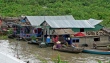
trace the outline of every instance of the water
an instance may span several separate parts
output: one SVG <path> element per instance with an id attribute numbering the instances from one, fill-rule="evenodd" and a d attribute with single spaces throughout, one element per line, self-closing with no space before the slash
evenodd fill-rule
<path id="1" fill-rule="evenodd" d="M 80 53 L 79 54 L 69 53 L 61 52 L 53 50 L 52 49 L 51 47 L 43 48 L 39 48 L 38 45 L 34 44 L 29 44 L 25 41 L 19 41 L 13 40 L 9 39 L 11 40 L 0 40 L 0 51 L 4 52 L 13 56 L 19 58 L 24 61 L 29 61 L 31 63 L 42 63 L 47 61 L 47 63 L 53 63 L 52 61 L 57 59 L 58 55 L 60 55 L 61 60 L 68 61 L 70 63 L 97 63 L 98 60 L 100 60 L 104 62 L 108 62 L 110 59 L 110 55 L 98 55 L 94 54 Z"/>

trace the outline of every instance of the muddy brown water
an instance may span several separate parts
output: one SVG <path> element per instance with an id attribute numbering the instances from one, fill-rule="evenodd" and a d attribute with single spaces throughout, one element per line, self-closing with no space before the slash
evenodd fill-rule
<path id="1" fill-rule="evenodd" d="M 56 60 L 59 54 L 61 59 L 61 60 L 68 61 L 70 63 L 98 63 L 97 60 L 100 60 L 104 62 L 108 62 L 110 59 L 110 55 L 98 55 L 94 54 L 80 53 L 79 54 L 69 53 L 61 52 L 52 50 L 51 47 L 43 48 L 39 48 L 38 45 L 34 44 L 29 44 L 25 41 L 19 41 L 11 39 L 7 40 L 0 40 L 0 52 L 5 52 L 3 53 L 9 54 L 15 57 L 17 57 L 24 61 L 29 61 L 31 63 L 41 63 L 45 62 L 49 63 L 53 63 L 53 60 Z"/>

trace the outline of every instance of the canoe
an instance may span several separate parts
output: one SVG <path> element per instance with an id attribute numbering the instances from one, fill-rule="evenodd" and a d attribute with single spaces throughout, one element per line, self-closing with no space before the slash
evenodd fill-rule
<path id="1" fill-rule="evenodd" d="M 84 50 L 80 48 L 67 47 L 62 47 L 58 49 L 55 49 L 55 50 L 63 52 L 76 53 L 80 53 Z"/>
<path id="2" fill-rule="evenodd" d="M 106 55 L 110 55 L 110 51 L 101 50 L 93 49 L 85 49 L 81 52 L 87 53 L 94 54 Z"/>

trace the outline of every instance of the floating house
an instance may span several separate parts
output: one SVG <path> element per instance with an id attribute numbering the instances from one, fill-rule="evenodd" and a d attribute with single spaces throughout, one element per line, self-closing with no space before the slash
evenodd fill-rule
<path id="1" fill-rule="evenodd" d="M 90 19 L 88 20 L 75 20 L 72 15 L 68 15 L 64 16 L 27 16 L 23 19 L 25 20 L 21 22 L 24 24 L 25 23 L 29 26 L 31 26 L 30 30 L 31 30 L 30 34 L 33 34 L 37 36 L 40 34 L 41 36 L 42 37 L 43 35 L 46 41 L 46 38 L 48 35 L 51 36 L 51 40 L 52 39 L 52 35 L 58 35 L 61 37 L 59 38 L 63 40 L 60 41 L 65 40 L 71 42 L 78 43 L 81 47 L 84 43 L 85 44 L 91 45 L 94 42 L 96 42 L 100 44 L 101 43 L 108 43 L 109 39 L 108 34 L 107 36 L 106 32 L 102 31 L 103 27 L 103 26 L 99 24 L 103 21 L 101 20 Z M 38 31 L 38 29 L 40 29 L 39 33 Z M 41 32 L 42 32 L 41 35 L 40 32 Z M 33 32 L 34 29 L 34 34 Z M 70 38 L 69 40 L 67 39 Z"/>
<path id="2" fill-rule="evenodd" d="M 51 35 L 61 35 L 59 36 L 63 38 L 63 39 L 59 41 L 65 40 L 63 41 L 68 41 L 69 44 L 71 44 L 72 40 L 71 39 L 75 38 L 74 34 L 75 34 L 74 31 L 72 33 L 72 29 L 75 28 L 92 28 L 90 29 L 94 28 L 95 28 L 95 27 L 91 25 L 88 21 L 84 20 L 80 21 L 76 20 L 47 20 L 45 21 L 40 25 L 46 27 L 49 27 L 44 29 L 46 29 L 46 33 L 44 34 Z M 74 37 L 70 37 L 73 36 L 74 36 Z M 69 40 L 67 39 L 70 38 Z M 66 33 L 63 33 L 64 32 Z M 61 39 L 61 38 L 60 37 L 60 39 Z M 79 40 L 78 39 L 78 41 L 79 41 Z"/>
<path id="3" fill-rule="evenodd" d="M 71 15 L 67 15 L 63 16 L 26 16 L 21 20 L 22 26 L 26 27 L 26 26 L 30 27 L 30 31 L 29 34 L 27 34 L 22 35 L 23 38 L 24 36 L 25 35 L 26 38 L 27 36 L 28 35 L 30 37 L 32 34 L 36 36 L 37 37 L 39 37 L 38 34 L 39 36 L 40 34 L 40 38 L 43 34 L 44 33 L 43 30 L 45 26 L 40 26 L 44 21 L 51 20 L 74 20 L 73 16 Z M 48 26 L 45 27 L 48 28 Z M 25 29 L 26 29 L 26 28 L 25 27 Z M 25 32 L 24 31 L 24 33 L 25 33 Z M 30 36 L 30 34 L 31 34 L 31 35 Z M 45 35 L 46 35 L 46 34 L 45 33 Z"/>
<path id="4" fill-rule="evenodd" d="M 63 30 L 61 32 L 63 33 L 64 30 L 65 32 L 65 29 L 71 29 L 69 30 L 77 28 L 78 29 L 84 28 L 82 29 L 89 30 L 87 32 L 85 31 L 79 31 L 81 32 L 78 31 L 71 34 L 71 31 L 69 34 L 67 31 L 67 33 L 61 34 L 62 35 L 64 39 L 62 39 L 70 42 L 77 43 L 80 45 L 78 46 L 82 46 L 83 44 L 87 44 L 88 46 L 92 46 L 93 42 L 97 42 L 97 44 L 109 43 L 109 37 L 106 32 L 102 31 L 103 28 L 104 27 L 99 24 L 102 20 L 90 20 L 90 23 L 89 20 L 48 20 L 44 22 L 43 23 L 41 26 L 47 27 L 45 26 L 50 27 L 48 29 L 46 28 L 48 31 L 48 33 L 46 30 L 46 34 L 50 35 L 54 34 L 52 35 L 56 34 L 55 35 L 61 35 L 59 34 L 60 32 L 61 31 L 56 31 L 59 30 Z M 69 40 L 66 38 L 71 38 Z M 68 35 L 66 34 L 68 33 Z M 72 38 L 71 36 L 72 34 Z"/>
<path id="5" fill-rule="evenodd" d="M 103 21 L 102 20 L 88 19 L 90 20 L 85 20 L 86 22 L 84 23 L 88 23 L 87 22 L 92 26 L 95 28 L 91 28 L 87 26 L 89 25 L 85 25 L 85 27 L 79 27 L 81 28 L 77 27 L 72 29 L 73 30 L 75 34 L 74 33 L 74 37 L 71 38 L 71 42 L 76 43 L 78 43 L 80 47 L 81 46 L 84 44 L 87 44 L 88 46 L 92 46 L 93 42 L 95 42 L 100 45 L 100 44 L 109 43 L 109 38 L 108 34 L 104 31 L 103 30 L 103 26 L 99 24 Z M 75 20 L 81 22 L 84 20 Z M 83 23 L 79 24 L 78 22 L 79 25 L 85 24 Z"/>

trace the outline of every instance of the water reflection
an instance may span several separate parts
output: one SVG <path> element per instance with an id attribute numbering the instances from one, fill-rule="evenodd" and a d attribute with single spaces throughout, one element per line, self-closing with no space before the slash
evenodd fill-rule
<path id="1" fill-rule="evenodd" d="M 109 61 L 110 57 L 110 55 L 99 55 L 91 54 L 81 53 L 77 54 L 69 53 L 61 52 L 52 50 L 51 47 L 44 48 L 40 48 L 35 44 L 27 44 L 27 42 L 23 41 L 9 40 L 0 40 L 0 51 L 4 52 L 13 56 L 18 57 L 22 60 L 25 61 L 30 61 L 30 63 L 43 63 L 40 61 L 48 61 L 48 63 L 52 63 L 52 60 L 55 60 L 58 56 L 59 54 L 61 58 L 61 59 L 69 62 L 70 63 L 97 63 L 97 60 L 103 60 L 101 61 L 105 62 Z"/>

